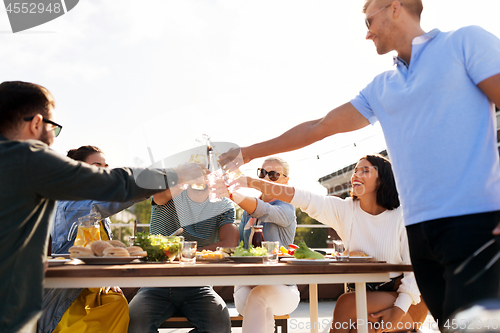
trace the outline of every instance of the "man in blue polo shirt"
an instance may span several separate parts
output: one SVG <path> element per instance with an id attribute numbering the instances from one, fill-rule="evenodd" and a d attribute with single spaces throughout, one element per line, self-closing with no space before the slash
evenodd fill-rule
<path id="1" fill-rule="evenodd" d="M 241 152 L 245 163 L 256 158 L 301 148 L 333 134 L 357 130 L 377 121 L 381 123 L 392 162 L 406 222 L 413 266 L 422 296 L 441 328 L 453 311 L 466 304 L 483 298 L 499 296 L 500 262 L 498 262 L 475 282 L 466 284 L 500 249 L 500 241 L 491 246 L 461 274 L 454 274 L 455 268 L 477 249 L 493 237 L 492 233 L 500 235 L 500 171 L 498 151 L 496 143 L 495 104 L 500 106 L 500 40 L 480 27 L 467 27 L 451 32 L 442 32 L 436 29 L 425 33 L 420 26 L 420 15 L 423 8 L 421 0 L 392 1 L 388 0 L 367 0 L 363 9 L 368 29 L 366 37 L 374 42 L 378 55 L 396 50 L 395 69 L 380 74 L 349 102 L 329 112 L 324 118 L 303 123 L 274 139 L 243 148 Z M 399 318 L 405 313 L 394 307 L 384 311 L 382 319 L 386 322 Z"/>

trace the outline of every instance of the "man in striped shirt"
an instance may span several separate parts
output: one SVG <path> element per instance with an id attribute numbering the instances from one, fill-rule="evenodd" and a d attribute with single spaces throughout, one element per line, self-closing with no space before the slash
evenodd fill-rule
<path id="1" fill-rule="evenodd" d="M 234 223 L 235 211 L 231 202 L 226 198 L 219 202 L 212 203 L 208 199 L 208 188 L 206 184 L 202 189 L 198 189 L 194 186 L 190 186 L 185 190 L 179 186 L 161 194 L 152 197 L 151 234 L 169 235 L 181 227 L 185 230 L 182 234 L 187 241 L 197 241 L 199 251 L 203 249 L 214 250 L 218 247 L 236 247 L 238 240 L 238 229 Z M 186 317 L 196 328 L 198 332 L 230 333 L 231 327 L 228 311 L 225 303 L 219 295 L 209 286 L 200 287 L 142 288 L 130 303 L 130 319 L 129 332 L 156 332 L 160 324 L 175 314 Z"/>

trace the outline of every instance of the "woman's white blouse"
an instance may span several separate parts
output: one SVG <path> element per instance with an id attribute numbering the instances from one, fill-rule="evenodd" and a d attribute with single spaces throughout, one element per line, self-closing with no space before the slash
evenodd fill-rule
<path id="1" fill-rule="evenodd" d="M 359 201 L 351 198 L 342 199 L 334 196 L 317 195 L 303 190 L 296 189 L 291 204 L 299 208 L 318 221 L 335 229 L 348 248 L 353 251 L 362 251 L 378 260 L 393 264 L 411 264 L 407 236 L 403 218 L 401 206 L 393 210 L 387 210 L 377 215 L 372 215 L 362 210 Z M 405 272 L 401 285 L 398 290 L 398 296 L 394 305 L 399 307 L 406 313 L 411 304 L 418 304 L 420 300 L 420 293 L 413 272 Z M 392 278 L 402 273 L 391 273 Z"/>

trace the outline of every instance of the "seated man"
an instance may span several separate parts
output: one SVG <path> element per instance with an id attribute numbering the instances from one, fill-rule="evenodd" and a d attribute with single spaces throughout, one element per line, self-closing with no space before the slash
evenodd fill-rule
<path id="1" fill-rule="evenodd" d="M 225 198 L 221 201 L 213 203 L 208 201 L 208 187 L 204 184 L 201 189 L 196 189 L 196 185 L 190 186 L 185 191 L 180 187 L 173 188 L 163 195 L 153 196 L 151 219 L 151 234 L 169 235 L 181 227 L 185 230 L 180 234 L 187 241 L 197 241 L 198 249 L 208 249 L 213 250 L 217 247 L 233 247 L 237 245 L 238 239 L 238 229 L 234 223 L 235 211 L 230 201 Z M 184 316 L 196 327 L 195 332 L 231 333 L 230 317 L 225 303 L 219 295 L 209 286 L 201 287 L 141 288 L 128 307 L 130 314 L 129 333 L 157 332 L 159 326 L 166 320 L 175 315 Z"/>

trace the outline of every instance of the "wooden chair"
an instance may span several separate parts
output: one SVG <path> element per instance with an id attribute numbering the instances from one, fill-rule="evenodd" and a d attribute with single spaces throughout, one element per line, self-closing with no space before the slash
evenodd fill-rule
<path id="1" fill-rule="evenodd" d="M 167 329 L 182 328 L 193 328 L 194 326 L 184 317 L 171 317 L 159 326 L 162 328 Z M 275 333 L 281 332 L 282 333 L 288 333 L 288 323 L 289 315 L 284 315 L 282 316 L 274 316 L 275 322 Z M 237 312 L 236 308 L 228 308 L 231 321 L 231 327 L 242 327 L 242 323 L 243 317 Z"/>

